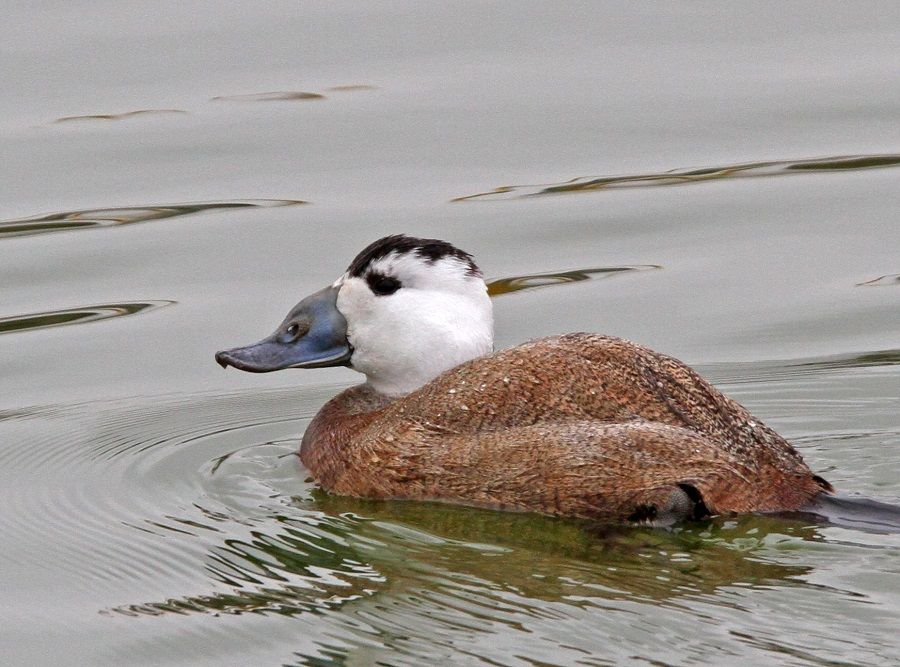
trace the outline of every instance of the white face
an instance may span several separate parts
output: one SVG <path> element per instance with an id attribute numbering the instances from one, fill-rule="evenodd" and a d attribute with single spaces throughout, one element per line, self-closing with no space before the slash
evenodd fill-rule
<path id="1" fill-rule="evenodd" d="M 347 321 L 349 342 L 354 349 L 350 367 L 365 374 L 370 385 L 378 392 L 392 396 L 406 394 L 425 384 L 443 372 L 465 361 L 492 353 L 493 337 L 492 307 L 485 282 L 466 260 L 451 254 L 434 259 L 421 256 L 414 251 L 393 251 L 372 261 L 359 276 L 345 274 L 334 285 L 340 287 L 336 305 Z"/>

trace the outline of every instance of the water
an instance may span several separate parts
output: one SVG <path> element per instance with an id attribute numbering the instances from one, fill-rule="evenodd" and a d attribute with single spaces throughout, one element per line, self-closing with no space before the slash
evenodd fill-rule
<path id="1" fill-rule="evenodd" d="M 0 663 L 13 664 L 603 665 L 608 664 L 896 664 L 900 659 L 900 533 L 831 507 L 832 523 L 810 515 L 722 518 L 669 530 L 615 530 L 576 522 L 414 503 L 371 502 L 324 496 L 293 456 L 304 428 L 323 401 L 358 379 L 346 368 L 252 376 L 220 370 L 212 353 L 266 335 L 297 300 L 333 280 L 361 247 L 380 235 L 401 232 L 446 238 L 473 252 L 493 285 L 499 347 L 550 333 L 586 330 L 625 336 L 686 360 L 795 443 L 813 469 L 849 496 L 900 504 L 900 259 L 900 122 L 900 7 L 895 3 L 561 4 L 275 3 L 100 3 L 7 3 L 0 56 L 0 447 Z"/>

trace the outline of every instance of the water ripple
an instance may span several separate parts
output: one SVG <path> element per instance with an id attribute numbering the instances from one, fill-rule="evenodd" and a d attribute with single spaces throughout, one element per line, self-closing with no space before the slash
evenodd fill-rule
<path id="1" fill-rule="evenodd" d="M 212 210 L 292 206 L 308 203 L 302 200 L 256 199 L 190 203 L 97 209 L 85 209 L 0 221 L 0 239 L 45 233 L 126 225 L 150 221 L 179 217 Z"/>
<path id="2" fill-rule="evenodd" d="M 745 384 L 757 384 L 767 381 L 776 380 L 797 382 L 803 376 L 831 373 L 852 369 L 887 367 L 900 364 L 900 349 L 840 354 L 792 359 L 710 364 L 703 366 L 703 374 L 718 383 Z"/>
<path id="3" fill-rule="evenodd" d="M 863 282 L 857 284 L 857 286 L 896 286 L 900 285 L 900 273 L 895 274 L 888 274 Z"/>
<path id="4" fill-rule="evenodd" d="M 0 335 L 7 333 L 18 333 L 26 331 L 94 322 L 107 319 L 132 315 L 164 307 L 177 302 L 169 300 L 158 300 L 154 301 L 130 302 L 111 304 L 102 304 L 4 317 L 0 317 Z"/>
<path id="5" fill-rule="evenodd" d="M 347 85 L 343 85 L 331 86 L 325 90 L 336 92 L 357 92 L 378 90 L 377 86 L 366 84 L 351 84 Z"/>
<path id="6" fill-rule="evenodd" d="M 181 114 L 186 114 L 186 111 L 178 109 L 143 109 L 114 114 L 98 114 L 80 115 L 60 117 L 53 122 L 60 123 L 75 121 L 108 120 L 118 120 L 135 117 L 140 115 Z"/>
<path id="7" fill-rule="evenodd" d="M 796 173 L 851 171 L 867 169 L 895 167 L 900 165 L 900 155 L 894 154 L 837 156 L 809 159 L 753 162 L 703 168 L 677 169 L 663 172 L 635 174 L 617 176 L 581 177 L 554 184 L 520 185 L 504 186 L 485 192 L 459 197 L 452 200 L 457 202 L 478 199 L 510 199 L 522 197 L 638 187 L 679 185 L 725 179 L 780 176 Z"/>
<path id="8" fill-rule="evenodd" d="M 274 101 L 300 101 L 319 100 L 326 99 L 324 95 L 317 93 L 301 91 L 275 91 L 269 92 L 231 95 L 212 97 L 213 101 L 263 102 Z"/>
<path id="9" fill-rule="evenodd" d="M 491 297 L 510 293 L 578 282 L 601 278 L 607 278 L 629 272 L 661 269 L 661 265 L 627 265 L 574 270 L 558 272 L 531 274 L 494 279 L 487 282 L 488 293 Z"/>

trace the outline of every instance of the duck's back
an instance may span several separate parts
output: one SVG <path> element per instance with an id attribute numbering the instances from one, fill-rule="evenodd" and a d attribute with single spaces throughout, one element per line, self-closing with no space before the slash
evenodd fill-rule
<path id="1" fill-rule="evenodd" d="M 411 394 L 384 405 L 363 386 L 346 391 L 323 408 L 304 437 L 302 458 L 327 489 L 350 495 L 434 499 L 572 515 L 622 519 L 650 517 L 682 492 L 714 512 L 786 510 L 803 506 L 829 485 L 811 472 L 796 452 L 785 440 L 682 363 L 625 340 L 592 334 L 572 334 L 541 339 L 460 365 Z"/>

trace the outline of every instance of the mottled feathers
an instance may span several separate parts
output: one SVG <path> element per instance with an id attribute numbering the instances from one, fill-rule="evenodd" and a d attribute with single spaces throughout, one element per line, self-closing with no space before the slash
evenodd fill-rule
<path id="1" fill-rule="evenodd" d="M 412 393 L 391 401 L 363 385 L 348 390 L 331 400 L 311 423 L 303 439 L 300 458 L 326 489 L 342 495 L 430 500 L 614 521 L 653 521 L 712 513 L 790 510 L 800 508 L 831 486 L 809 470 L 796 450 L 781 437 L 678 360 L 618 338 L 580 333 L 541 339 L 458 365 Z"/>

